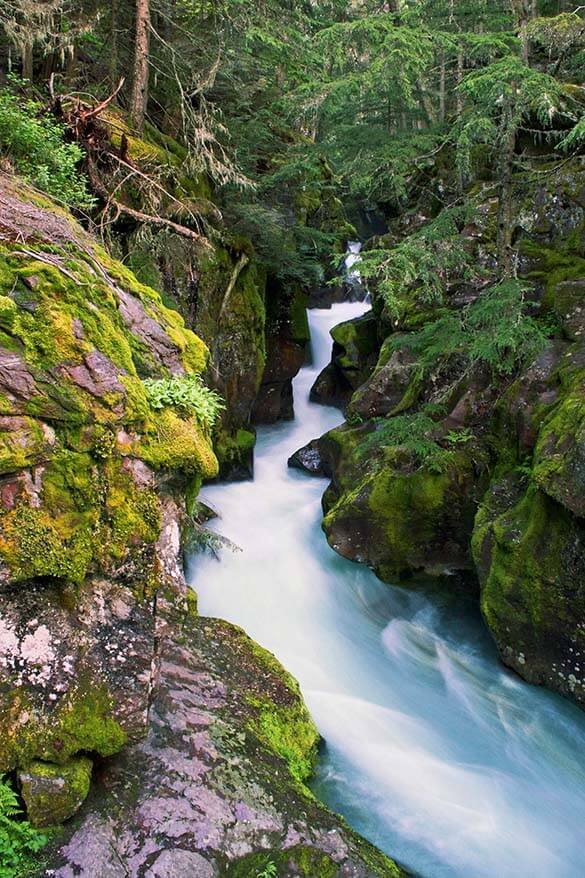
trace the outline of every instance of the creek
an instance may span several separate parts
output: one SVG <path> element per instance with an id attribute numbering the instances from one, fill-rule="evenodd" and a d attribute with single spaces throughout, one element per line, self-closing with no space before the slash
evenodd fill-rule
<path id="1" fill-rule="evenodd" d="M 211 525 L 241 548 L 241 552 L 222 551 L 221 560 L 199 555 L 191 560 L 190 572 L 202 615 L 221 617 L 239 625 L 278 657 L 299 680 L 307 703 L 326 743 L 314 782 L 314 792 L 365 836 L 422 878 L 581 878 L 585 872 L 583 852 L 585 817 L 585 714 L 558 696 L 523 683 L 501 665 L 475 604 L 441 594 L 384 585 L 366 568 L 340 558 L 328 546 L 320 527 L 320 500 L 327 483 L 286 467 L 289 455 L 343 420 L 338 410 L 309 403 L 309 389 L 331 354 L 330 328 L 367 310 L 363 303 L 345 303 L 328 310 L 311 310 L 312 360 L 294 381 L 296 420 L 259 430 L 254 481 L 210 486 L 201 494 L 222 516 Z"/>

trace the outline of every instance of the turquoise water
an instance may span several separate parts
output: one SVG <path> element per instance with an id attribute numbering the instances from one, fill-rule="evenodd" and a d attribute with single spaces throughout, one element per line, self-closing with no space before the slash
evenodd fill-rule
<path id="1" fill-rule="evenodd" d="M 303 370 L 295 382 L 296 421 L 259 430 L 254 482 L 207 487 L 203 495 L 222 515 L 213 526 L 243 550 L 223 553 L 221 560 L 193 558 L 191 574 L 202 613 L 234 621 L 270 650 L 298 677 L 308 704 L 326 743 L 314 785 L 316 793 L 369 839 L 424 878 L 581 878 L 585 873 L 583 842 L 585 838 L 585 714 L 559 697 L 525 684 L 502 667 L 474 605 L 381 584 L 369 570 L 339 558 L 328 546 L 320 528 L 320 499 L 327 482 L 287 468 L 287 459 L 296 449 L 341 421 L 340 411 L 308 403 L 309 388 L 330 354 L 329 328 L 364 311 L 364 304 L 342 304 L 328 311 L 310 311 L 314 363 Z"/>

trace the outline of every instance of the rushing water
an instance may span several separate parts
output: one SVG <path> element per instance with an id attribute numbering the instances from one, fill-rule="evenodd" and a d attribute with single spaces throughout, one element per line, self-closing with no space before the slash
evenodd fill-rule
<path id="1" fill-rule="evenodd" d="M 326 483 L 286 467 L 289 454 L 342 420 L 339 411 L 308 403 L 310 386 L 330 355 L 329 328 L 364 311 L 365 305 L 346 304 L 310 313 L 314 362 L 301 371 L 295 383 L 296 421 L 259 430 L 255 482 L 212 486 L 203 495 L 222 515 L 214 527 L 241 547 L 242 553 L 225 552 L 221 561 L 199 557 L 193 560 L 192 573 L 202 613 L 224 618 L 243 626 L 253 638 L 275 653 L 300 681 L 304 695 L 327 745 L 314 787 L 318 795 L 347 818 L 352 825 L 423 878 L 582 878 L 585 874 L 585 715 L 559 697 L 526 685 L 502 668 L 474 607 L 380 583 L 369 570 L 340 558 L 329 548 L 320 529 L 320 499 Z"/>

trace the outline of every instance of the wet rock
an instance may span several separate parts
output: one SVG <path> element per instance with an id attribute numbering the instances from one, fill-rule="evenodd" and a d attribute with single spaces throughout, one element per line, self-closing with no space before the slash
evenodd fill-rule
<path id="1" fill-rule="evenodd" d="M 135 296 L 124 290 L 118 290 L 118 297 L 120 301 L 119 312 L 128 330 L 143 343 L 159 365 L 165 367 L 173 374 L 184 374 L 184 368 L 177 347 L 159 322 L 149 315 L 141 301 Z"/>
<path id="2" fill-rule="evenodd" d="M 271 424 L 281 420 L 292 420 L 294 416 L 292 381 L 304 363 L 306 354 L 305 345 L 285 338 L 277 338 L 274 343 L 269 345 L 266 365 L 261 386 L 253 407 L 252 417 L 254 424 Z"/>
<path id="3" fill-rule="evenodd" d="M 585 523 L 533 485 L 509 488 L 512 477 L 508 476 L 492 485 L 477 515 L 473 537 L 473 552 L 480 581 L 482 610 L 505 663 L 530 682 L 549 686 L 585 705 L 585 684 L 583 639 L 585 630 Z M 530 587 L 525 587 L 528 575 Z"/>
<path id="4" fill-rule="evenodd" d="M 110 359 L 99 351 L 95 350 L 85 356 L 83 364 L 67 367 L 67 371 L 72 381 L 95 397 L 102 398 L 109 394 L 114 394 L 121 397 L 117 410 L 122 411 L 122 406 L 127 394 L 126 387 L 119 381 L 120 369 L 114 366 Z"/>
<path id="5" fill-rule="evenodd" d="M 348 410 L 348 416 L 353 419 L 363 419 L 386 416 L 396 408 L 403 399 L 415 374 L 416 366 L 415 358 L 409 351 L 401 350 L 393 350 L 388 357 L 383 347 L 379 361 L 371 377 L 366 380 L 353 394 Z"/>
<path id="6" fill-rule="evenodd" d="M 555 310 L 560 322 L 565 337 L 571 341 L 577 341 L 585 336 L 585 278 L 561 282 L 555 288 L 553 298 Z"/>
<path id="7" fill-rule="evenodd" d="M 319 440 L 313 440 L 305 446 L 294 453 L 288 460 L 288 467 L 300 469 L 312 475 L 323 476 L 327 474 L 324 467 L 324 462 L 321 455 Z"/>
<path id="8" fill-rule="evenodd" d="M 171 622 L 161 633 L 159 682 L 153 694 L 148 737 L 103 765 L 92 794 L 50 858 L 47 874 L 57 878 L 112 878 L 119 874 L 136 878 L 169 878 L 173 875 L 219 878 L 245 859 L 264 850 L 280 862 L 281 853 L 304 845 L 315 858 L 331 860 L 330 875 L 339 878 L 397 878 L 402 874 L 396 866 L 352 832 L 327 809 L 320 805 L 291 774 L 284 737 L 280 743 L 278 728 L 299 742 L 299 754 L 309 755 L 316 740 L 296 686 L 274 658 L 253 644 L 240 629 L 216 620 L 190 618 L 179 633 Z M 265 708 L 272 716 L 270 737 L 260 719 Z"/>
<path id="9" fill-rule="evenodd" d="M 22 797 L 26 806 L 27 818 L 34 827 L 46 827 L 64 822 L 76 813 L 89 793 L 93 764 L 89 758 L 81 756 L 70 759 L 63 765 L 37 761 L 32 762 L 17 774 Z"/>
<path id="10" fill-rule="evenodd" d="M 376 363 L 378 356 L 377 322 L 373 314 L 370 312 L 360 317 L 340 324 L 331 331 L 333 346 L 331 363 L 323 370 L 312 387 L 310 397 L 313 402 L 345 408 L 355 390 L 363 383 L 370 374 Z"/>

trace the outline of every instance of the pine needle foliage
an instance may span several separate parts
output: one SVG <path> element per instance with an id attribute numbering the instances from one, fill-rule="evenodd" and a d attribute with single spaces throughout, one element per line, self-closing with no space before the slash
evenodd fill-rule
<path id="1" fill-rule="evenodd" d="M 378 418 L 374 420 L 374 430 L 363 439 L 359 447 L 359 456 L 364 458 L 375 450 L 389 448 L 400 449 L 415 461 L 417 466 L 427 468 L 433 472 L 443 472 L 452 458 L 451 450 L 440 447 L 437 441 L 437 422 L 423 409 L 418 412 L 399 415 L 386 418 Z"/>
<path id="2" fill-rule="evenodd" d="M 547 337 L 547 328 L 531 312 L 535 306 L 527 297 L 528 288 L 518 280 L 507 279 L 483 292 L 477 301 L 460 311 L 450 311 L 418 332 L 397 337 L 395 347 L 406 348 L 416 355 L 419 365 L 425 372 L 436 371 L 456 359 L 466 368 L 478 364 L 487 366 L 493 374 L 505 377 L 511 376 L 523 365 L 536 357 L 545 344 Z"/>
<path id="3" fill-rule="evenodd" d="M 465 208 L 456 207 L 442 211 L 437 218 L 418 232 L 408 237 L 392 249 L 375 249 L 366 251 L 360 263 L 360 272 L 364 278 L 375 281 L 377 292 L 382 298 L 387 312 L 394 322 L 399 319 L 404 309 L 413 299 L 425 304 L 437 304 L 442 301 L 447 284 L 453 279 L 469 279 L 479 271 L 472 266 L 472 257 L 460 234 L 466 214 Z"/>

